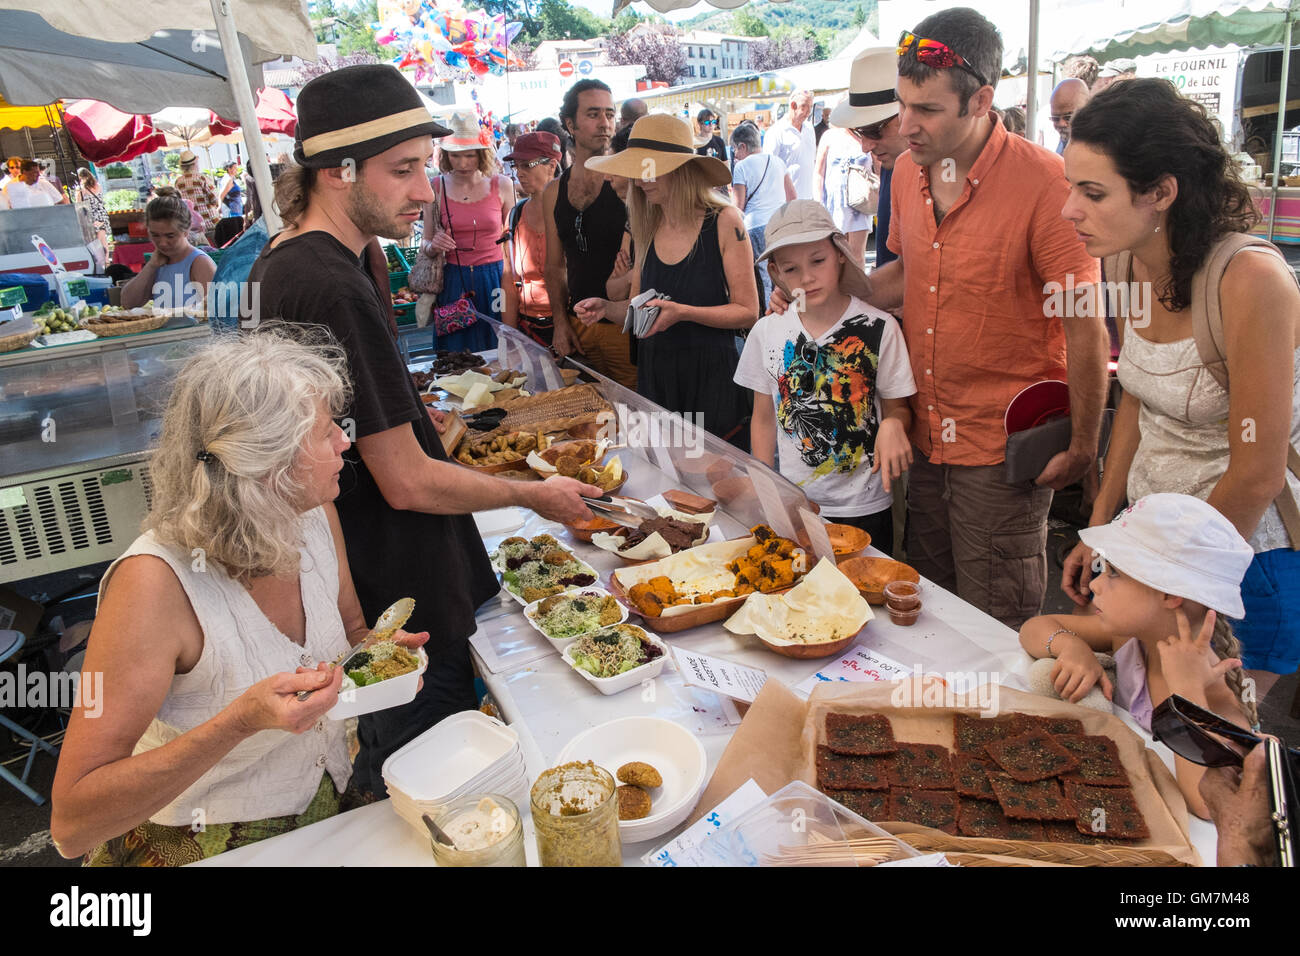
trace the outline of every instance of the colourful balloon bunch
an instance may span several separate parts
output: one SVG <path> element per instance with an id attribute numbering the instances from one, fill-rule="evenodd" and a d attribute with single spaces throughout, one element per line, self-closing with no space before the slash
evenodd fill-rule
<path id="1" fill-rule="evenodd" d="M 523 64 L 509 52 L 509 45 L 523 25 L 519 22 L 507 22 L 504 14 L 493 16 L 482 10 L 467 11 L 458 0 L 380 0 L 378 7 L 381 22 L 372 24 L 378 44 L 398 50 L 392 61 L 399 69 L 414 69 L 417 82 L 447 73 L 438 69 L 439 64 L 466 75 L 503 74 L 507 68 L 519 69 Z"/>

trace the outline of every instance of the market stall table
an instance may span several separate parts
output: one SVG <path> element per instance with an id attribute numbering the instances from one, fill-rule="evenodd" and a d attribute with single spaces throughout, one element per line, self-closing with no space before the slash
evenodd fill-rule
<path id="1" fill-rule="evenodd" d="M 478 631 L 470 641 L 476 663 L 505 720 L 519 733 L 530 781 L 553 764 L 566 743 L 582 731 L 617 718 L 644 714 L 677 721 L 700 737 L 706 752 L 710 777 L 737 726 L 735 708 L 716 695 L 687 686 L 671 666 L 654 682 L 606 698 L 588 685 L 524 619 L 519 606 L 504 591 L 478 613 Z M 898 627 L 880 612 L 866 627 L 856 642 L 926 673 L 987 675 L 988 680 L 1023 690 L 1030 661 L 1012 631 L 960 599 L 923 579 L 924 613 L 913 627 Z M 429 843 L 383 801 L 214 858 L 197 865 L 434 865 Z M 662 636 L 669 646 L 689 649 L 764 670 L 770 678 L 795 687 L 838 658 L 810 661 L 777 656 L 753 638 L 732 636 L 720 623 Z M 509 533 L 527 536 L 551 532 L 599 571 L 603 584 L 622 562 L 612 554 L 574 540 L 564 527 L 531 514 L 524 528 Z M 644 499 L 668 488 L 664 476 L 639 464 L 622 493 Z M 1216 837 L 1212 824 L 1191 817 L 1190 836 L 1205 864 L 1213 863 Z M 623 847 L 624 865 L 635 864 L 685 829 L 685 824 L 655 839 Z M 537 862 L 530 818 L 525 819 L 525 841 L 530 866 Z M 745 530 L 721 515 L 719 520 L 728 537 L 741 536 Z M 1162 744 L 1149 744 L 1172 770 L 1172 755 Z M 1150 740 L 1126 714 L 1119 714 L 1142 739 Z M 492 550 L 506 534 L 484 538 Z"/>

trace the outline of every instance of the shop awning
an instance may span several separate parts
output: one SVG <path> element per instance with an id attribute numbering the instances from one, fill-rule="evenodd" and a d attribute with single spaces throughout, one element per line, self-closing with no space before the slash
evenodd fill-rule
<path id="1" fill-rule="evenodd" d="M 1243 47 L 1279 45 L 1283 42 L 1288 8 L 1285 0 L 1175 0 L 1166 3 L 1163 18 L 1133 28 L 1116 29 L 1113 25 L 1105 28 L 1105 36 L 1091 33 L 1080 36 L 1066 49 L 1055 54 L 1053 58 L 1058 60 L 1072 54 L 1090 54 L 1100 62 L 1151 54 L 1235 45 Z"/>
<path id="2" fill-rule="evenodd" d="M 0 96 L 0 130 L 8 130 L 34 129 L 49 126 L 57 128 L 62 125 L 57 102 L 46 106 L 13 106 Z"/>

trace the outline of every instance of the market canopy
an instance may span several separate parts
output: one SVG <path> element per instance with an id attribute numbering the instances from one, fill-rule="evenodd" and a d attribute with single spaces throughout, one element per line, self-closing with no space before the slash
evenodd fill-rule
<path id="1" fill-rule="evenodd" d="M 6 7 L 0 10 L 0 92 L 10 104 L 43 105 L 61 98 L 94 98 L 129 113 L 152 113 L 169 106 L 201 106 L 232 117 L 237 113 L 222 45 L 216 33 L 206 29 L 158 28 L 174 21 L 173 8 L 201 7 L 205 16 L 190 24 L 214 22 L 208 3 L 190 3 L 64 2 L 0 0 Z M 246 65 L 304 51 L 302 39 L 281 29 L 259 34 L 254 23 L 266 20 L 264 6 L 283 19 L 286 9 L 300 10 L 297 0 L 266 0 L 257 4 L 248 4 L 250 22 L 241 22 L 240 45 Z M 112 41 L 82 36 L 110 12 L 109 34 L 124 40 Z M 301 31 L 313 41 L 303 55 L 315 58 L 314 36 L 304 18 Z M 261 67 L 252 65 L 247 72 L 254 87 L 262 86 Z M 69 33 L 47 21 L 59 22 Z M 249 35 L 260 37 L 256 44 L 248 39 Z"/>
<path id="2" fill-rule="evenodd" d="M 67 104 L 64 114 L 66 128 L 82 155 L 98 165 L 127 161 L 137 156 L 163 148 L 167 145 L 165 136 L 155 129 L 149 117 L 122 112 L 107 104 L 93 100 L 77 100 Z"/>
<path id="3" fill-rule="evenodd" d="M 1089 54 L 1102 63 L 1118 59 L 1173 51 L 1196 50 L 1233 45 L 1243 47 L 1280 45 L 1283 41 L 1290 3 L 1281 0 L 1166 0 L 1166 13 L 1162 19 L 1131 28 L 1108 27 L 1108 33 L 1100 38 L 1093 32 L 1078 36 L 1067 49 L 1057 52 L 1053 58 L 1058 60 L 1072 54 Z"/>
<path id="4" fill-rule="evenodd" d="M 57 104 L 30 106 L 13 106 L 0 95 L 0 130 L 8 129 L 12 130 L 35 129 L 48 126 L 57 128 L 62 125 Z"/>

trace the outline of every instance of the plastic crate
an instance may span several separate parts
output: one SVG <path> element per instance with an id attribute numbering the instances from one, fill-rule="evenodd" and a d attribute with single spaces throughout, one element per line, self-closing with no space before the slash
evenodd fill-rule
<path id="1" fill-rule="evenodd" d="M 414 257 L 411 250 L 407 250 L 395 245 L 387 245 L 385 251 L 390 274 L 400 273 L 409 273 Z"/>
<path id="2" fill-rule="evenodd" d="M 400 272 L 390 272 L 389 276 L 390 282 L 390 292 L 395 294 L 408 285 L 409 271 L 404 271 Z"/>
<path id="3" fill-rule="evenodd" d="M 404 304 L 394 304 L 394 310 L 398 326 L 415 326 L 417 321 L 416 314 L 416 302 Z"/>

